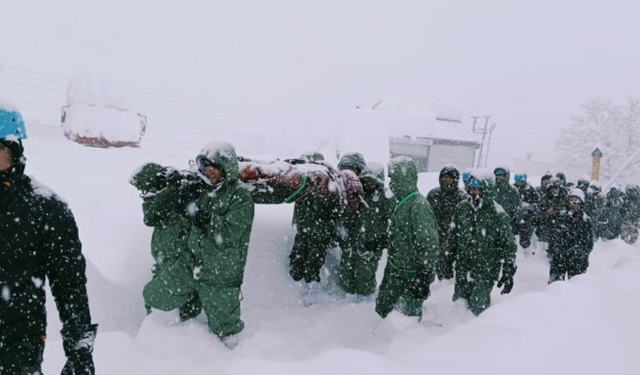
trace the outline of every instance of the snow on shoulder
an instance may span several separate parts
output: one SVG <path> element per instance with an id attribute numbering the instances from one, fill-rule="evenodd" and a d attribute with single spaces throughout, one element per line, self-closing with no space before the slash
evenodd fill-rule
<path id="1" fill-rule="evenodd" d="M 506 212 L 504 208 L 498 203 L 494 200 L 493 203 L 495 208 L 498 213 L 502 213 L 506 214 Z"/>
<path id="2" fill-rule="evenodd" d="M 30 177 L 32 189 L 34 194 L 41 197 L 46 198 L 50 198 L 54 197 L 59 200 L 66 204 L 67 203 L 58 196 L 50 187 L 31 177 Z"/>

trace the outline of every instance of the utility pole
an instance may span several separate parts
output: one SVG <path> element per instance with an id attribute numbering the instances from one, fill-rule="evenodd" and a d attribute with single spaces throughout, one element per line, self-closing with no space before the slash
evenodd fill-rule
<path id="1" fill-rule="evenodd" d="M 476 168 L 481 168 L 483 163 L 483 156 L 485 139 L 487 134 L 489 118 L 492 116 L 484 115 L 486 116 L 472 116 L 473 122 L 473 126 L 472 131 L 476 134 L 482 134 L 482 142 L 480 146 L 480 152 L 479 150 L 478 160 L 476 164 Z M 477 124 L 479 118 L 485 118 L 484 125 Z"/>
<path id="2" fill-rule="evenodd" d="M 490 146 L 491 144 L 492 134 L 497 125 L 497 123 L 493 123 L 490 128 L 489 131 L 489 135 L 487 143 L 487 146 L 485 154 L 484 167 L 485 168 L 487 167 L 489 154 Z"/>

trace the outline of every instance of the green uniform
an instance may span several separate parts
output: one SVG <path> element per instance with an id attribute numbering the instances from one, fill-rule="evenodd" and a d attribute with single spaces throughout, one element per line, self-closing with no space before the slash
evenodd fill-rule
<path id="1" fill-rule="evenodd" d="M 506 171 L 506 177 L 504 182 L 495 182 L 495 193 L 494 200 L 503 207 L 510 219 L 511 227 L 516 231 L 520 226 L 520 222 L 523 216 L 522 200 L 517 189 L 509 184 L 510 176 L 510 170 L 506 167 L 499 167 Z"/>
<path id="2" fill-rule="evenodd" d="M 167 176 L 169 169 L 164 168 L 157 164 L 149 163 L 142 167 L 131 179 L 131 183 L 142 192 L 144 221 L 146 225 L 154 228 L 151 243 L 151 252 L 155 261 L 152 280 L 145 285 L 143 293 L 147 309 L 152 307 L 165 310 L 184 307 L 186 302 L 176 307 L 166 308 L 164 306 L 177 304 L 171 296 L 177 294 L 184 284 L 192 283 L 188 273 L 195 267 L 195 259 L 187 246 L 187 239 L 191 229 L 191 221 L 185 215 L 185 203 L 181 201 L 180 196 L 179 184 L 169 184 Z M 197 313 L 201 309 L 196 305 Z M 197 294 L 193 293 L 194 301 Z M 169 300 L 165 301 L 167 295 Z"/>
<path id="3" fill-rule="evenodd" d="M 385 197 L 384 186 L 384 170 L 373 171 L 368 168 L 360 176 L 360 180 L 364 188 L 364 203 L 356 211 L 349 214 L 344 220 L 344 230 L 339 242 L 342 251 L 340 265 L 340 284 L 343 290 L 347 293 L 369 296 L 375 292 L 376 284 L 376 273 L 383 249 L 387 247 L 387 230 L 391 212 L 394 202 Z"/>
<path id="4" fill-rule="evenodd" d="M 384 272 L 384 276 L 376 302 L 376 311 L 383 319 L 397 306 L 405 315 L 422 317 L 422 305 L 426 297 L 417 297 L 411 290 L 417 274 L 424 273 L 428 279 L 427 286 L 434 278 L 439 249 L 438 232 L 434 213 L 425 198 L 419 194 L 417 187 L 418 178 L 416 165 L 412 160 L 406 157 L 396 157 L 389 162 L 390 188 L 398 201 L 392 212 L 388 235 L 388 262 Z"/>
<path id="5" fill-rule="evenodd" d="M 293 221 L 296 231 L 293 248 L 290 254 L 290 273 L 294 281 L 303 280 L 308 283 L 320 281 L 320 271 L 325 262 L 327 250 L 333 246 L 336 240 L 336 225 L 341 209 L 339 195 L 323 195 L 307 188 L 296 196 L 293 217 Z M 324 157 L 317 152 L 301 156 L 301 160 L 307 163 L 324 163 Z"/>
<path id="6" fill-rule="evenodd" d="M 515 271 L 515 260 L 516 246 L 509 218 L 500 205 L 496 204 L 493 200 L 484 197 L 482 202 L 477 209 L 469 200 L 461 202 L 456 208 L 448 241 L 449 256 L 453 257 L 455 276 L 455 283 L 454 300 L 461 298 L 466 299 L 470 310 L 477 316 L 490 306 L 490 294 L 495 282 L 499 279 L 502 263 L 506 264 L 502 275 L 508 269 L 512 270 L 511 277 Z M 483 184 L 486 190 L 487 181 L 483 180 Z"/>
<path id="7" fill-rule="evenodd" d="M 170 272 L 163 272 L 156 282 L 145 287 L 144 296 L 149 306 L 164 310 L 179 308 L 192 301 L 197 294 L 207 316 L 210 331 L 222 338 L 236 334 L 243 330 L 244 324 L 240 318 L 240 290 L 243 280 L 250 235 L 254 214 L 254 204 L 248 191 L 240 186 L 238 179 L 238 164 L 235 151 L 230 144 L 214 144 L 204 148 L 199 157 L 205 157 L 226 173 L 224 179 L 215 186 L 211 186 L 198 196 L 192 208 L 188 210 L 193 218 L 186 240 L 187 255 L 178 258 L 184 261 L 175 262 Z M 188 256 L 192 257 L 192 264 Z"/>

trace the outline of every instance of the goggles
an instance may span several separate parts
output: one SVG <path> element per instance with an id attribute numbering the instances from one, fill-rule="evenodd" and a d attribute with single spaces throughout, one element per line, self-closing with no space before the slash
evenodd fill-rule
<path id="1" fill-rule="evenodd" d="M 223 170 L 219 165 L 209 159 L 205 156 L 199 155 L 196 159 L 196 164 L 200 173 L 201 173 L 206 176 L 206 171 L 208 167 L 216 168 L 222 170 Z"/>

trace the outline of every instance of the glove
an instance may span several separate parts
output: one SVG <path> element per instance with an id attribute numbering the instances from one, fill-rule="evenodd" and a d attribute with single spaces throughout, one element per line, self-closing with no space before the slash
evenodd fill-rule
<path id="1" fill-rule="evenodd" d="M 416 299 L 421 300 L 427 299 L 430 294 L 430 285 L 433 280 L 432 271 L 424 267 L 420 267 L 410 281 L 409 292 L 412 297 Z"/>
<path id="2" fill-rule="evenodd" d="M 67 361 L 60 375 L 95 375 L 95 370 L 92 355 L 98 324 L 82 326 L 69 328 L 65 327 L 61 332 L 63 340 L 63 345 Z"/>
<path id="3" fill-rule="evenodd" d="M 69 357 L 62 370 L 61 375 L 95 375 L 95 370 L 94 365 L 91 353 L 84 352 L 74 354 Z"/>
<path id="4" fill-rule="evenodd" d="M 205 211 L 206 210 L 197 210 L 193 216 L 192 219 L 193 224 L 202 230 L 206 230 L 207 227 L 210 223 L 212 219 L 213 214 Z"/>
<path id="5" fill-rule="evenodd" d="M 513 287 L 514 281 L 513 283 L 513 278 L 517 269 L 514 263 L 509 262 L 503 263 L 502 271 L 502 275 L 497 284 L 497 288 L 503 287 L 501 294 L 506 294 L 510 293 Z"/>

